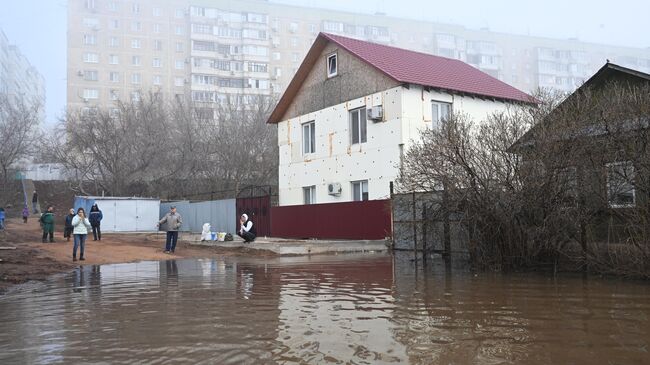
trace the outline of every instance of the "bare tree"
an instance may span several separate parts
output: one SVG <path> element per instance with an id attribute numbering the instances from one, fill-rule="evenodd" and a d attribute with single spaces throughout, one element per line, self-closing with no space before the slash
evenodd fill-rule
<path id="1" fill-rule="evenodd" d="M 425 131 L 420 139 L 407 151 L 401 172 L 399 188 L 406 191 L 442 191 L 448 200 L 435 214 L 444 215 L 451 211 L 462 213 L 463 224 L 471 237 L 470 248 L 476 262 L 491 267 L 532 265 L 563 260 L 602 271 L 650 277 L 650 198 L 650 153 L 649 144 L 650 89 L 646 86 L 613 83 L 597 89 L 585 88 L 567 98 L 560 94 L 540 93 L 536 95 L 541 104 L 537 108 L 523 107 L 492 115 L 484 121 L 476 122 L 463 115 L 454 115 L 438 129 Z"/>
<path id="2" fill-rule="evenodd" d="M 60 125 L 51 146 L 52 154 L 76 175 L 78 182 L 74 188 L 83 192 L 83 182 L 90 181 L 107 193 L 118 195 L 155 195 L 178 199 L 194 195 L 198 192 L 229 190 L 232 197 L 243 185 L 256 185 L 277 184 L 277 146 L 274 128 L 264 124 L 274 104 L 273 100 L 266 98 L 253 99 L 247 104 L 230 102 L 209 105 L 195 104 L 188 105 L 180 101 L 166 102 L 154 93 L 138 102 L 121 103 L 114 109 L 105 108 L 71 112 Z"/>
<path id="3" fill-rule="evenodd" d="M 39 102 L 21 97 L 16 97 L 5 94 L 0 94 L 0 167 L 2 174 L 3 189 L 2 194 L 4 196 L 6 192 L 4 191 L 8 181 L 11 167 L 21 160 L 28 157 L 38 149 L 38 142 L 40 134 L 40 121 L 39 117 L 42 106 Z"/>

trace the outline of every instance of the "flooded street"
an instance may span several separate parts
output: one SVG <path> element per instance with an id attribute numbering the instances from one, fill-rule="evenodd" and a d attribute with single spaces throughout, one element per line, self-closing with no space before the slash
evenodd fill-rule
<path id="1" fill-rule="evenodd" d="M 567 276 L 557 278 L 535 274 L 473 274 L 461 267 L 449 267 L 438 259 L 425 269 L 408 260 L 412 255 L 396 256 L 377 254 L 258 259 L 238 258 L 164 261 L 82 267 L 71 274 L 56 276 L 44 283 L 32 285 L 0 297 L 0 364 L 90 363 L 128 364 L 132 363 L 277 364 L 371 364 L 394 363 L 427 364 L 641 364 L 650 362 L 650 289 L 646 283 Z"/>

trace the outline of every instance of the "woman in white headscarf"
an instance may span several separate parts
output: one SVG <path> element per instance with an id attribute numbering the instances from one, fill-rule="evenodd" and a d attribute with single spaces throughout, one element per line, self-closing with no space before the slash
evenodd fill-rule
<path id="1" fill-rule="evenodd" d="M 245 243 L 249 243 L 255 240 L 256 236 L 256 230 L 252 221 L 249 219 L 247 214 L 243 214 L 240 218 L 240 229 L 237 235 L 244 239 Z"/>

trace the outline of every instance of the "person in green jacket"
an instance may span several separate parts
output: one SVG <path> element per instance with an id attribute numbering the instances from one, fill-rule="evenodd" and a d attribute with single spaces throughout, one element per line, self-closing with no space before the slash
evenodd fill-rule
<path id="1" fill-rule="evenodd" d="M 47 211 L 40 217 L 39 221 L 43 230 L 42 242 L 45 243 L 49 234 L 49 242 L 54 242 L 53 236 L 54 230 L 54 225 L 55 219 L 52 206 L 48 206 Z"/>

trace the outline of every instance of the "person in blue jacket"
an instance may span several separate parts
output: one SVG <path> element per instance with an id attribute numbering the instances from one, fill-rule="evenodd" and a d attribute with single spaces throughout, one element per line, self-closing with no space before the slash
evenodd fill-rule
<path id="1" fill-rule="evenodd" d="M 94 241 L 101 240 L 101 231 L 100 226 L 102 218 L 103 220 L 103 215 L 101 211 L 98 207 L 96 203 L 91 207 L 89 214 L 88 219 L 91 225 L 93 234 Z"/>

